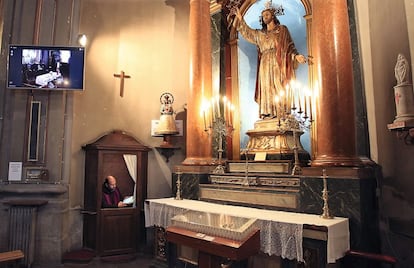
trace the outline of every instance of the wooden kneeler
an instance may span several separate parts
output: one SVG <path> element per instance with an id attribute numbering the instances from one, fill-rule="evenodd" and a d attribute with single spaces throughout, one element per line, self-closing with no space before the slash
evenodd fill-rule
<path id="1" fill-rule="evenodd" d="M 12 250 L 14 251 L 2 252 L 0 254 L 0 264 L 13 264 L 13 267 L 18 267 L 20 262 L 24 257 L 24 255 L 22 251 L 20 250 Z"/>

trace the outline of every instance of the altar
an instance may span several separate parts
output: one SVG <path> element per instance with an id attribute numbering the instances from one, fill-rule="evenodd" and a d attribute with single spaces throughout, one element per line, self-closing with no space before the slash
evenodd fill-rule
<path id="1" fill-rule="evenodd" d="M 260 230 L 260 251 L 266 254 L 278 256 L 292 260 L 294 259 L 300 262 L 304 262 L 303 247 L 303 238 L 314 234 L 311 227 L 318 227 L 315 229 L 325 230 L 326 235 L 318 238 L 312 237 L 316 239 L 326 240 L 326 263 L 334 263 L 344 256 L 345 252 L 350 249 L 349 228 L 349 222 L 347 218 L 337 217 L 330 219 L 325 219 L 317 215 L 262 209 L 238 206 L 218 204 L 195 200 L 177 200 L 173 198 L 163 198 L 161 199 L 148 199 L 145 203 L 145 221 L 146 227 L 156 226 L 166 228 L 171 225 L 171 220 L 174 216 L 182 214 L 189 211 L 197 211 L 211 213 L 216 213 L 239 217 L 252 218 L 257 219 L 257 225 Z"/>

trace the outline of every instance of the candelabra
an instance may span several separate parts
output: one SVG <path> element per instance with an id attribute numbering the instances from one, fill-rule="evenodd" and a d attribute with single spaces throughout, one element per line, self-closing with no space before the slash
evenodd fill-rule
<path id="1" fill-rule="evenodd" d="M 312 120 L 299 108 L 298 112 L 296 107 L 292 107 L 290 112 L 284 109 L 279 112 L 279 117 L 277 117 L 278 122 L 277 127 L 278 135 L 285 136 L 292 135 L 293 139 L 293 145 L 291 148 L 293 155 L 293 165 L 291 175 L 302 175 L 302 170 L 301 165 L 299 157 L 299 149 L 302 147 L 298 145 L 301 136 L 297 133 L 302 133 L 306 130 L 311 131 Z"/>
<path id="2" fill-rule="evenodd" d="M 232 135 L 234 129 L 232 123 L 234 106 L 228 101 L 226 97 L 220 98 L 220 96 L 216 96 L 209 101 L 204 100 L 201 111 L 203 118 L 204 126 L 204 130 L 215 139 L 217 146 L 218 160 L 218 164 L 213 172 L 221 174 L 225 173 L 225 169 L 222 163 L 223 151 L 224 153 L 223 144 L 225 141 L 225 137 Z"/>
<path id="3" fill-rule="evenodd" d="M 323 169 L 323 183 L 322 198 L 324 202 L 323 208 L 323 212 L 321 216 L 322 218 L 327 219 L 332 219 L 333 217 L 330 213 L 328 203 L 328 199 L 329 199 L 328 195 L 327 182 L 327 178 L 326 171 L 327 170 Z"/>
<path id="4" fill-rule="evenodd" d="M 183 198 L 181 196 L 181 178 L 182 172 L 179 170 L 177 170 L 176 175 L 177 175 L 176 186 L 177 190 L 176 188 L 176 194 L 175 199 L 178 200 L 182 200 Z"/>
<path id="5" fill-rule="evenodd" d="M 210 128 L 217 142 L 218 147 L 217 151 L 218 155 L 218 163 L 217 167 L 213 170 L 213 174 L 214 173 L 222 174 L 225 173 L 225 169 L 223 165 L 222 164 L 222 158 L 224 150 L 223 147 L 223 138 L 224 138 L 232 134 L 233 130 L 233 127 L 228 123 L 226 121 L 223 117 L 217 117 L 213 122 L 211 128 Z"/>

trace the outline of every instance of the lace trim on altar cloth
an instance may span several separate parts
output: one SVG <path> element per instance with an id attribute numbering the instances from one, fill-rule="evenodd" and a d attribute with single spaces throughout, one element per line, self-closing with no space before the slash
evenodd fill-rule
<path id="1" fill-rule="evenodd" d="M 291 260 L 296 259 L 299 261 L 303 261 L 302 239 L 303 229 L 303 225 L 299 224 L 283 223 L 279 222 L 267 221 L 260 221 L 261 251 L 269 255 L 273 255 L 280 256 Z"/>

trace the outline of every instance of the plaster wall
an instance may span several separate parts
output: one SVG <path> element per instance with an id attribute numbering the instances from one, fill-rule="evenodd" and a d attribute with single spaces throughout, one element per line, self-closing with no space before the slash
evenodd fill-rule
<path id="1" fill-rule="evenodd" d="M 188 52 L 188 17 L 189 5 L 184 1 L 163 1 L 159 0 L 143 1 L 101 1 L 88 0 L 82 2 L 80 24 L 80 31 L 88 36 L 85 79 L 86 85 L 84 92 L 74 95 L 73 106 L 73 124 L 71 181 L 75 187 L 71 187 L 71 205 L 81 204 L 83 199 L 83 187 L 84 153 L 80 147 L 95 140 L 98 136 L 115 129 L 125 130 L 149 147 L 157 147 L 163 139 L 159 137 L 151 137 L 151 120 L 160 118 L 160 97 L 163 92 L 171 92 L 175 98 L 173 105 L 176 113 L 183 113 L 189 81 Z M 174 142 L 181 146 L 182 150 L 177 151 L 168 163 L 155 148 L 149 153 L 148 180 L 148 198 L 171 196 L 171 167 L 184 159 L 185 137 L 177 137 Z M 124 81 L 124 96 L 120 97 L 120 80 L 112 76 L 123 71 L 132 77 Z"/>
<path id="2" fill-rule="evenodd" d="M 147 194 L 148 198 L 157 198 L 171 196 L 171 177 L 172 167 L 182 162 L 185 157 L 185 136 L 171 138 L 174 144 L 181 148 L 167 161 L 155 147 L 161 145 L 162 137 L 151 137 L 151 120 L 158 120 L 160 116 L 160 95 L 166 91 L 174 95 L 173 108 L 177 114 L 176 119 L 185 120 L 184 106 L 186 102 L 186 94 L 189 85 L 188 48 L 188 20 L 189 6 L 186 1 L 141 0 L 135 1 L 83 0 L 81 4 L 79 32 L 87 35 L 85 81 L 85 90 L 72 95 L 70 100 L 74 106 L 69 105 L 73 110 L 69 129 L 72 133 L 69 153 L 70 173 L 69 203 L 72 211 L 71 226 L 74 239 L 72 247 L 79 247 L 82 240 L 82 216 L 77 210 L 83 206 L 84 188 L 84 168 L 85 154 L 81 146 L 92 142 L 104 134 L 113 130 L 123 130 L 147 146 L 152 148 L 148 155 L 148 183 Z M 113 77 L 122 71 L 131 77 L 124 80 L 124 90 L 123 97 L 120 96 L 120 79 Z"/>
<path id="3" fill-rule="evenodd" d="M 159 97 L 164 92 L 171 92 L 175 96 L 174 108 L 181 119 L 185 118 L 182 107 L 186 102 L 190 69 L 188 65 L 188 32 L 189 2 L 181 0 L 126 0 L 122 1 L 100 0 L 81 0 L 79 33 L 88 35 L 85 91 L 72 93 L 65 96 L 59 93 L 52 96 L 56 111 L 60 103 L 66 103 L 67 110 L 61 112 L 67 119 L 57 118 L 51 129 L 65 128 L 64 162 L 71 166 L 60 173 L 60 158 L 50 160 L 58 166 L 52 179 L 68 183 L 70 223 L 62 223 L 65 235 L 71 234 L 66 248 L 80 246 L 82 233 L 80 209 L 83 203 L 84 154 L 81 147 L 113 129 L 121 129 L 131 134 L 148 146 L 155 147 L 161 143 L 161 138 L 151 137 L 150 127 L 152 119 L 159 119 Z M 403 53 L 414 67 L 411 57 L 414 52 L 414 0 L 382 0 L 380 6 L 377 0 L 355 0 L 365 91 L 367 98 L 368 121 L 371 157 L 383 170 L 383 177 L 379 183 L 380 210 L 382 219 L 382 229 L 387 236 L 382 239 L 391 252 L 409 262 L 414 237 L 407 226 L 414 221 L 414 190 L 412 157 L 414 146 L 406 145 L 387 129 L 386 125 L 394 120 L 395 114 L 393 88 L 395 84 L 394 67 L 398 53 Z M 181 149 L 167 162 L 155 148 L 149 153 L 148 180 L 148 198 L 168 197 L 171 192 L 171 169 L 185 159 L 185 137 L 178 137 L 173 140 Z M 15 127 L 10 134 L 12 142 L 2 145 L 2 150 L 7 149 L 8 157 L 21 156 L 20 134 L 24 124 L 18 126 L 25 111 L 16 109 L 11 120 Z M 119 80 L 112 75 L 123 71 L 132 77 L 125 80 L 124 98 L 119 96 Z M 15 95 L 13 107 L 25 107 L 25 99 Z M 23 34 L 14 41 L 30 43 L 31 35 Z M 51 34 L 50 25 L 43 25 L 42 36 Z M 52 137 L 56 146 L 62 146 L 61 135 Z M 32 30 L 32 23 L 26 23 L 27 17 L 21 17 L 22 23 Z M 0 80 L 4 85 L 5 73 L 2 69 Z M 4 35 L 3 24 L 4 16 L 1 20 L 0 31 Z M 57 32 L 57 36 L 66 36 L 69 32 Z M 0 1 L 0 6 L 11 1 Z M 8 99 L 2 98 L 2 107 Z M 1 238 L 7 237 L 2 229 Z M 0 59 L 5 64 L 5 56 Z M 2 52 L 5 46 L 2 42 Z"/>
<path id="4" fill-rule="evenodd" d="M 414 33 L 413 29 L 414 1 L 405 1 L 383 0 L 379 6 L 378 1 L 371 0 L 369 1 L 355 1 L 357 12 L 358 29 L 363 69 L 363 79 L 365 86 L 365 93 L 367 97 L 367 110 L 371 157 L 382 169 L 382 175 L 378 179 L 379 213 L 380 211 L 383 250 L 397 257 L 402 265 L 413 263 L 412 253 L 407 249 L 412 248 L 414 234 L 410 227 L 414 221 L 414 182 L 411 177 L 414 172 L 412 161 L 414 150 L 413 145 L 406 145 L 403 140 L 397 138 L 395 134 L 387 129 L 387 124 L 392 123 L 396 114 L 393 88 L 396 84 L 394 69 L 398 54 L 402 53 L 412 63 Z"/>
<path id="5" fill-rule="evenodd" d="M 414 0 L 405 0 L 405 8 L 406 16 L 408 31 L 411 56 L 412 55 L 414 54 Z M 414 70 L 414 64 L 412 60 L 411 61 L 411 70 Z"/>

